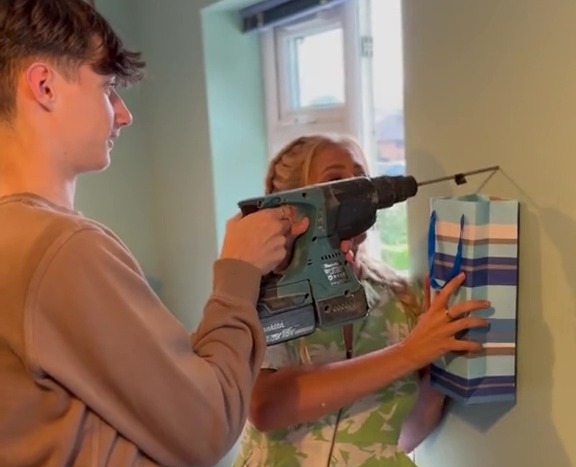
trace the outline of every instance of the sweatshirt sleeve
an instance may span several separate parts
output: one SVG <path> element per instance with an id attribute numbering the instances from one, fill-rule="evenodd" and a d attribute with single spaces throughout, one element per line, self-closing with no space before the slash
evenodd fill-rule
<path id="1" fill-rule="evenodd" d="M 84 229 L 61 241 L 42 262 L 30 287 L 26 326 L 29 355 L 33 369 L 56 380 L 151 458 L 163 465 L 213 465 L 230 449 L 241 432 L 247 416 L 251 391 L 264 356 L 265 341 L 255 308 L 261 276 L 258 269 L 244 262 L 233 260 L 218 260 L 214 265 L 213 291 L 205 307 L 202 321 L 192 337 L 178 320 L 166 309 L 147 284 L 135 260 L 119 241 L 99 229 Z"/>

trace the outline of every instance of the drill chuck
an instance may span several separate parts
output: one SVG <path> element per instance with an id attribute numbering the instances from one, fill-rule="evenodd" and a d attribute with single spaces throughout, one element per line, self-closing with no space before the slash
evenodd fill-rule
<path id="1" fill-rule="evenodd" d="M 418 184 L 415 178 L 411 176 L 380 176 L 372 178 L 372 179 L 378 198 L 376 209 L 381 209 L 389 207 L 397 203 L 402 202 L 413 196 L 415 196 L 418 190 Z"/>

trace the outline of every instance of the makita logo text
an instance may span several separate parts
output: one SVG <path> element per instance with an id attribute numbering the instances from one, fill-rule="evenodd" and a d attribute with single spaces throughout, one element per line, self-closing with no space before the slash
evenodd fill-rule
<path id="1" fill-rule="evenodd" d="M 285 326 L 283 322 L 277 322 L 268 325 L 264 327 L 264 331 L 266 332 L 275 331 L 281 330 L 285 328 Z"/>

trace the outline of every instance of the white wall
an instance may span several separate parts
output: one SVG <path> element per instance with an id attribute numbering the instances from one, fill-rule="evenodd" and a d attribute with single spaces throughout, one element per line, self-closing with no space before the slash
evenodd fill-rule
<path id="1" fill-rule="evenodd" d="M 576 465 L 576 403 L 576 376 L 574 361 L 576 353 L 576 195 L 576 56 L 573 51 L 576 40 L 576 3 L 564 0 L 426 0 L 404 0 L 405 29 L 407 150 L 410 172 L 422 179 L 498 164 L 503 169 L 482 188 L 484 193 L 512 197 L 521 200 L 518 378 L 518 404 L 511 409 L 501 406 L 458 407 L 453 409 L 444 424 L 416 455 L 420 467 L 568 467 Z M 424 268 L 424 239 L 428 214 L 428 197 L 433 194 L 464 193 L 476 190 L 485 180 L 485 176 L 470 178 L 469 184 L 457 189 L 449 185 L 421 190 L 420 196 L 410 202 L 410 240 L 417 253 L 413 266 L 422 272 Z"/>

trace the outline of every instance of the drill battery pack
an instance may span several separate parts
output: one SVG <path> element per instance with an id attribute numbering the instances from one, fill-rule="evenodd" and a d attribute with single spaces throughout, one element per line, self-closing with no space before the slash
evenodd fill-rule
<path id="1" fill-rule="evenodd" d="M 273 345 L 313 333 L 316 329 L 346 324 L 364 317 L 368 310 L 366 295 L 364 289 L 360 283 L 349 279 L 349 269 L 342 264 L 343 260 L 328 260 L 323 263 L 323 268 L 328 286 L 342 292 L 338 295 L 315 292 L 311 283 L 307 280 L 286 284 L 280 284 L 278 280 L 280 276 L 270 275 L 263 279 L 263 284 L 257 307 L 258 313 L 265 335 L 267 345 Z M 348 286 L 344 290 L 340 289 L 343 285 Z M 316 300 L 317 295 L 325 298 Z"/>

